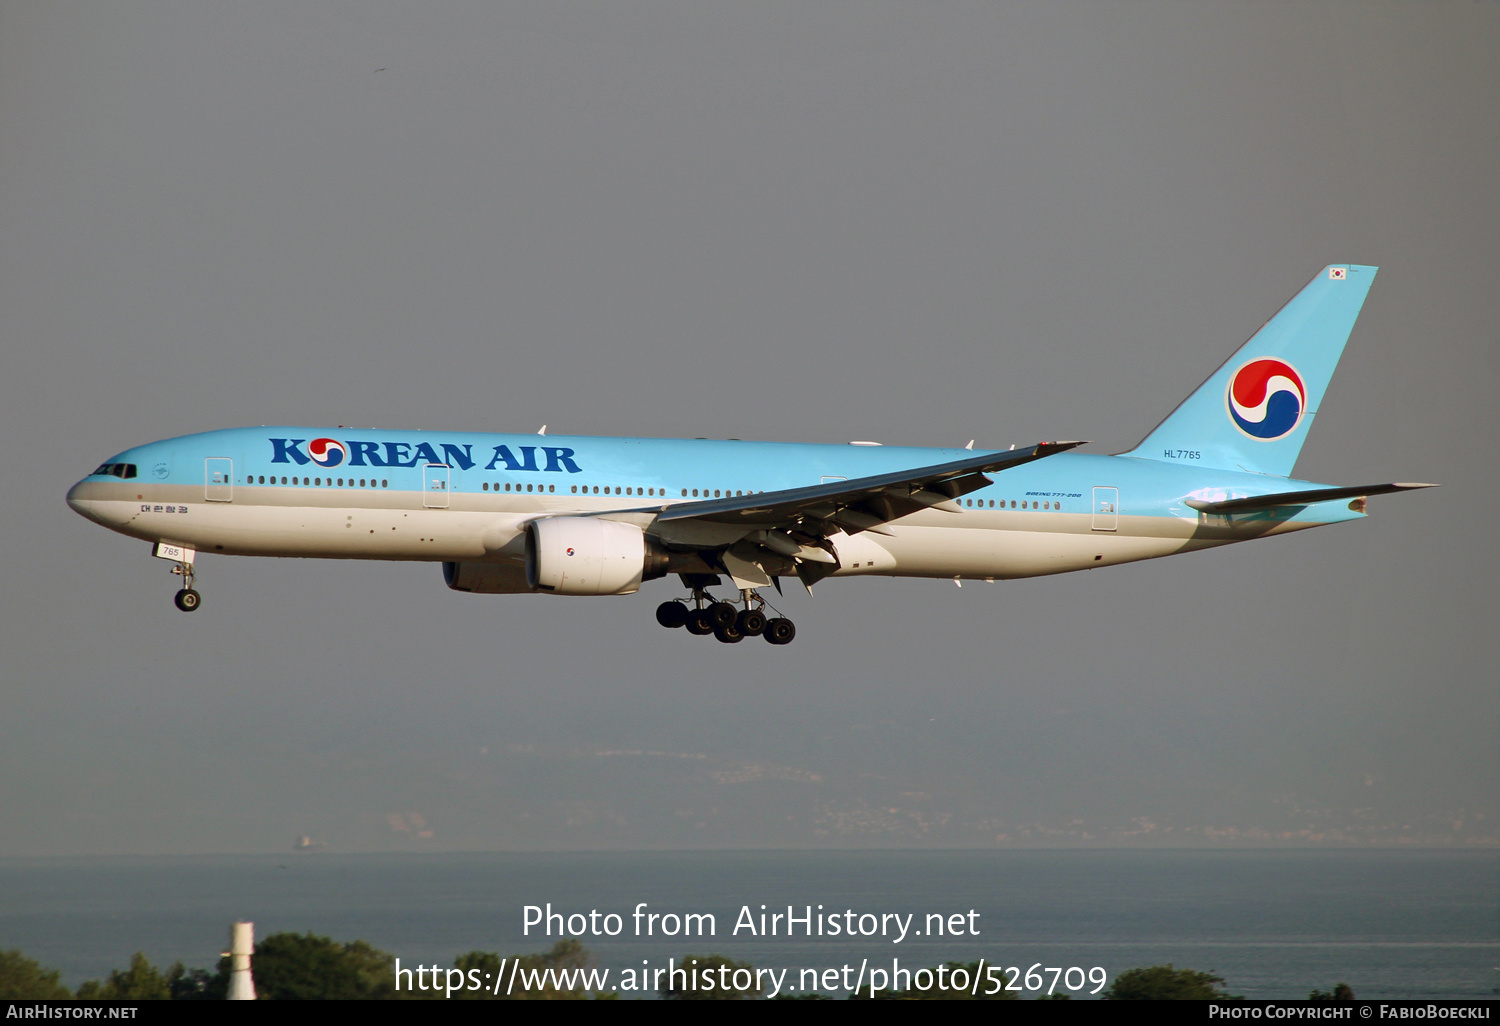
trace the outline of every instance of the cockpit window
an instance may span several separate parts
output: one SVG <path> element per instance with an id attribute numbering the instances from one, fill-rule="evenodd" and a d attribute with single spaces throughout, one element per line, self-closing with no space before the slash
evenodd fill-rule
<path id="1" fill-rule="evenodd" d="M 137 465 L 126 463 L 106 463 L 97 468 L 92 475 L 107 475 L 125 479 L 132 479 L 137 477 Z"/>

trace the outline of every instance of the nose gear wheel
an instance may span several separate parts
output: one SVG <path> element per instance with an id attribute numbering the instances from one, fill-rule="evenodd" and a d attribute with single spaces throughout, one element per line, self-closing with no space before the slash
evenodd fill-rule
<path id="1" fill-rule="evenodd" d="M 201 604 L 201 595 L 194 589 L 195 577 L 192 564 L 179 562 L 174 564 L 171 569 L 172 574 L 183 577 L 183 588 L 176 593 L 174 601 L 177 608 L 185 612 L 191 612 L 197 610 Z"/>

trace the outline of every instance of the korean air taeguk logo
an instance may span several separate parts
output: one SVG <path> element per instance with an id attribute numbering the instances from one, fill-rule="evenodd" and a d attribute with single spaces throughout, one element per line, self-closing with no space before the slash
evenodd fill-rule
<path id="1" fill-rule="evenodd" d="M 343 442 L 329 438 L 319 438 L 308 443 L 307 450 L 312 461 L 319 466 L 325 468 L 334 468 L 346 461 L 348 450 Z"/>
<path id="2" fill-rule="evenodd" d="M 1227 413 L 1239 430 L 1253 438 L 1269 441 L 1284 437 L 1296 428 L 1306 407 L 1306 392 L 1300 375 L 1290 364 L 1274 358 L 1260 358 L 1243 365 L 1230 378 L 1226 394 Z"/>

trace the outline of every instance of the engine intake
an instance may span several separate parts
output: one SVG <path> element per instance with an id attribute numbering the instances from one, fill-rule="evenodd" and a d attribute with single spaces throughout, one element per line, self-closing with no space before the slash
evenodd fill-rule
<path id="1" fill-rule="evenodd" d="M 664 576 L 667 572 L 667 557 L 641 529 L 630 524 L 587 517 L 551 517 L 532 521 L 527 525 L 526 546 L 526 572 L 528 584 L 534 589 L 555 594 L 578 595 L 606 595 L 635 593 L 642 581 Z"/>

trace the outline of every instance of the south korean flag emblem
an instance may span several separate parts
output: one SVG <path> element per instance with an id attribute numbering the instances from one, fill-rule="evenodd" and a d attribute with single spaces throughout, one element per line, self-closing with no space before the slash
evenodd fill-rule
<path id="1" fill-rule="evenodd" d="M 1332 280 L 1345 280 L 1347 276 L 1347 269 L 1340 267 L 1331 267 L 1329 270 L 1329 278 Z"/>

